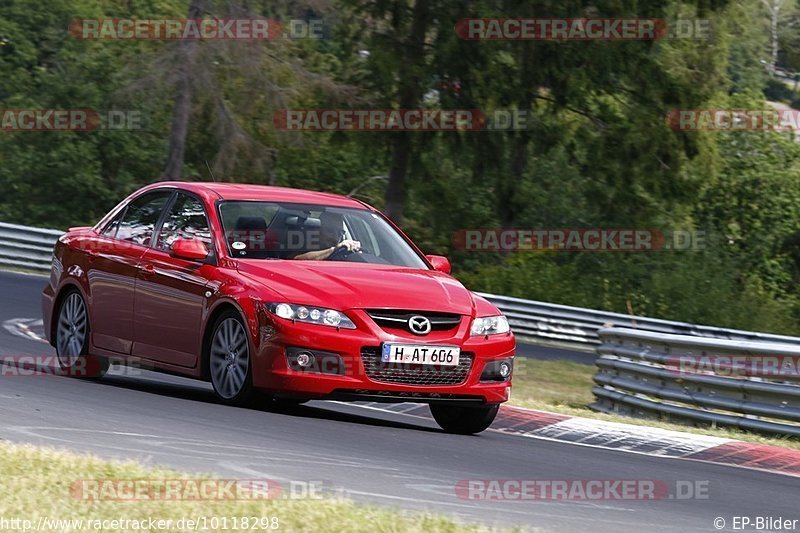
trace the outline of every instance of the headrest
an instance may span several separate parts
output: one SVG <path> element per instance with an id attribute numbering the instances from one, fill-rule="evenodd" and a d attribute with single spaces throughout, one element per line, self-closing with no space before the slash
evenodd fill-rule
<path id="1" fill-rule="evenodd" d="M 266 231 L 267 227 L 265 219 L 261 217 L 254 217 L 242 216 L 237 219 L 235 226 L 235 230 L 262 231 Z"/>

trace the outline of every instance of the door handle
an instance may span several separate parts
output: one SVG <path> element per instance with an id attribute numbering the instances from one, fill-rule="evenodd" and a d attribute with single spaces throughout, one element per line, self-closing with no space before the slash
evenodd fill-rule
<path id="1" fill-rule="evenodd" d="M 141 272 L 144 276 L 151 276 L 155 274 L 156 272 L 154 266 L 151 264 L 147 264 L 139 268 Z"/>

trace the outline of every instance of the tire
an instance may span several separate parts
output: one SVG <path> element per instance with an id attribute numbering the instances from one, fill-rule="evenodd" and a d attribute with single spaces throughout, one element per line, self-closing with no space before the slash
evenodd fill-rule
<path id="1" fill-rule="evenodd" d="M 218 317 L 214 324 L 206 346 L 207 367 L 214 392 L 221 402 L 231 405 L 246 405 L 250 403 L 256 394 L 252 384 L 252 362 L 249 338 L 246 328 L 239 314 L 233 310 L 227 310 Z"/>
<path id="2" fill-rule="evenodd" d="M 429 405 L 433 417 L 443 430 L 449 433 L 465 435 L 479 433 L 488 428 L 494 420 L 499 410 L 499 404 L 487 406 L 473 407 L 433 404 Z"/>
<path id="3" fill-rule="evenodd" d="M 55 345 L 58 363 L 62 372 L 71 377 L 94 379 L 102 378 L 106 373 L 109 367 L 108 360 L 103 357 L 89 355 L 90 326 L 87 306 L 80 292 L 71 288 L 61 299 L 55 325 Z"/>

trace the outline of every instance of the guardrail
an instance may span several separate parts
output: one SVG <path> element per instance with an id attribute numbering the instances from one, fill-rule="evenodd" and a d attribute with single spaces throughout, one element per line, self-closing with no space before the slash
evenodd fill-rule
<path id="1" fill-rule="evenodd" d="M 715 327 L 594 310 L 483 293 L 479 293 L 502 311 L 507 317 L 516 336 L 536 342 L 554 344 L 594 353 L 602 341 L 598 333 L 602 328 L 621 327 L 660 333 L 735 340 L 740 341 L 794 342 L 799 339 L 786 336 Z"/>
<path id="2" fill-rule="evenodd" d="M 51 267 L 53 247 L 56 241 L 64 232 L 57 230 L 35 228 L 12 224 L 0 223 L 0 266 L 28 269 L 40 271 L 49 271 Z"/>
<path id="3" fill-rule="evenodd" d="M 598 331 L 603 344 L 598 347 L 599 358 L 595 362 L 598 367 L 593 390 L 596 400 L 590 407 L 598 411 L 635 416 L 657 416 L 722 426 L 730 426 L 752 431 L 800 437 L 800 384 L 798 365 L 800 358 L 800 338 L 793 338 L 793 343 L 781 343 L 705 338 L 665 334 L 625 328 L 609 328 Z"/>

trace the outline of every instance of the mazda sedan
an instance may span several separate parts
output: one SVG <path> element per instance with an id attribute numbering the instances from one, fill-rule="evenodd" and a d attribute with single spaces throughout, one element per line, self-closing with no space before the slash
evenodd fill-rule
<path id="1" fill-rule="evenodd" d="M 428 403 L 435 421 L 448 433 L 480 433 L 491 424 L 501 403 L 509 399 L 515 344 L 508 322 L 498 309 L 451 277 L 447 258 L 424 254 L 384 215 L 359 200 L 337 195 L 286 188 L 216 183 L 164 182 L 145 187 L 122 202 L 93 227 L 72 228 L 56 243 L 51 276 L 42 298 L 45 331 L 64 371 L 79 368 L 92 377 L 103 377 L 110 360 L 210 381 L 217 396 L 224 403 L 242 404 L 253 400 L 256 393 L 284 405 L 319 399 Z"/>

